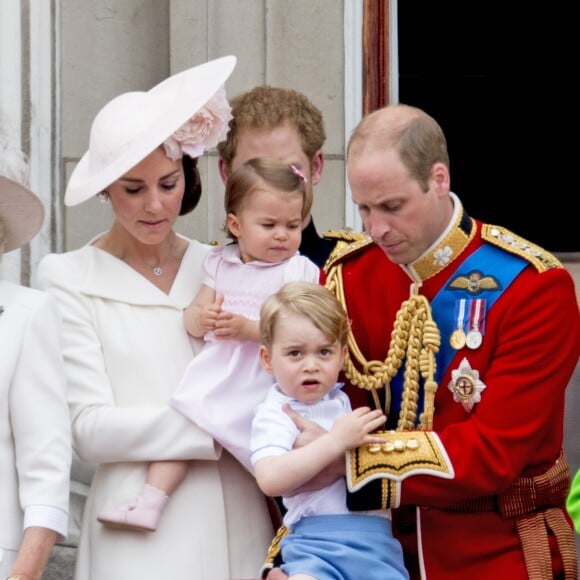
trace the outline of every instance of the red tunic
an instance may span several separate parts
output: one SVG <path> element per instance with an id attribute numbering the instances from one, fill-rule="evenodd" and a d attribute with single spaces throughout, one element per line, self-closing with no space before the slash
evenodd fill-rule
<path id="1" fill-rule="evenodd" d="M 503 519 L 497 511 L 470 512 L 445 510 L 432 507 L 437 501 L 471 499 L 500 494 L 521 476 L 532 477 L 543 473 L 552 466 L 562 450 L 565 391 L 580 355 L 580 317 L 572 278 L 553 256 L 533 245 L 528 250 L 524 240 L 508 236 L 498 244 L 502 252 L 524 256 L 523 268 L 502 292 L 485 316 L 485 330 L 481 346 L 473 350 L 466 347 L 456 351 L 440 378 L 435 400 L 433 429 L 440 437 L 454 468 L 454 477 L 448 480 L 421 474 L 408 477 L 401 484 L 400 508 L 393 509 L 394 532 L 403 543 L 411 577 L 446 580 L 454 577 L 474 580 L 495 578 L 528 579 L 519 536 L 513 518 Z M 329 266 L 341 264 L 346 305 L 356 343 L 367 360 L 385 361 L 395 317 L 403 301 L 409 298 L 411 279 L 409 270 L 391 262 L 377 245 L 370 244 L 338 256 Z M 422 283 L 419 291 L 431 302 L 437 293 L 451 281 L 459 264 L 488 241 L 482 239 L 482 224 L 463 216 L 448 235 L 416 263 Z M 470 413 L 456 400 L 448 386 L 463 357 L 467 359 L 485 386 Z M 373 403 L 366 390 L 347 384 L 345 390 L 351 398 L 354 407 Z M 449 308 L 434 318 L 438 325 L 455 324 L 456 311 Z M 497 263 L 490 261 L 480 264 L 482 276 L 494 278 Z M 553 540 L 551 544 L 554 575 L 559 574 L 562 564 Z M 437 251 L 446 248 L 451 261 L 437 260 Z M 466 231 L 463 243 L 455 234 L 460 226 Z M 377 495 L 376 489 L 369 485 L 359 492 Z M 441 336 L 442 343 L 449 344 L 448 333 Z M 369 498 L 368 506 L 377 504 L 377 497 Z M 478 298 L 487 296 L 482 286 Z"/>

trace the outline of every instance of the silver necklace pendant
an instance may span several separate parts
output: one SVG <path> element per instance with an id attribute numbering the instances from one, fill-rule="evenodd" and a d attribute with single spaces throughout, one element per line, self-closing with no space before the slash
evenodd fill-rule
<path id="1" fill-rule="evenodd" d="M 156 267 L 152 269 L 153 274 L 157 277 L 163 276 L 162 275 L 163 273 L 163 269 L 160 267 Z"/>

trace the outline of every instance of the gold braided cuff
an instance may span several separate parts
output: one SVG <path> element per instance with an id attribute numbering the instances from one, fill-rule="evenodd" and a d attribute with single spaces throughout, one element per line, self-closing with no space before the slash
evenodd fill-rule
<path id="1" fill-rule="evenodd" d="M 278 529 L 276 534 L 272 540 L 268 549 L 267 555 L 263 564 L 260 570 L 260 578 L 266 578 L 269 571 L 273 568 L 277 557 L 281 550 L 280 543 L 283 537 L 287 535 L 290 531 L 282 524 Z"/>
<path id="2" fill-rule="evenodd" d="M 382 483 L 382 502 L 385 507 L 398 507 L 400 492 L 400 483 L 406 478 L 412 475 L 423 474 L 449 479 L 454 478 L 454 470 L 446 451 L 437 434 L 431 431 L 390 431 L 374 433 L 384 439 L 384 444 L 369 444 L 350 450 L 347 454 L 346 476 L 349 493 L 356 492 L 371 481 L 377 479 L 388 480 Z"/>

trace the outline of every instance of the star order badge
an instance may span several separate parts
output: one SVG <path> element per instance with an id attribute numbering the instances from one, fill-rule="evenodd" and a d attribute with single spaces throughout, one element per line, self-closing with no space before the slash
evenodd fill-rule
<path id="1" fill-rule="evenodd" d="M 487 387 L 479 378 L 479 371 L 472 369 L 467 358 L 463 358 L 458 368 L 452 371 L 452 379 L 448 385 L 449 390 L 452 392 L 454 401 L 461 403 L 467 413 L 471 412 L 475 404 L 481 401 L 481 392 Z"/>

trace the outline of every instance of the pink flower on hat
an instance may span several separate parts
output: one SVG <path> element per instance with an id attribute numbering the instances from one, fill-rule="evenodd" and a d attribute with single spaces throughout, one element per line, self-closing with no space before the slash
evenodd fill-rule
<path id="1" fill-rule="evenodd" d="M 206 151 L 225 139 L 229 130 L 229 121 L 233 118 L 231 114 L 231 108 L 226 98 L 225 88 L 222 86 L 209 101 L 163 143 L 167 156 L 174 160 L 180 159 L 184 153 L 193 158 L 199 157 Z"/>

